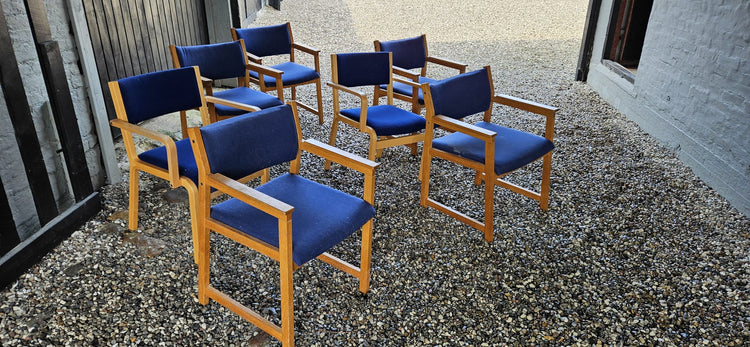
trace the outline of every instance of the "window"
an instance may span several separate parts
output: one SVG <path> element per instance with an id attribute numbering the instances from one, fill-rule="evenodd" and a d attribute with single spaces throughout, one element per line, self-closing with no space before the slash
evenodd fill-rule
<path id="1" fill-rule="evenodd" d="M 632 82 L 637 71 L 653 1 L 654 0 L 614 0 L 612 10 L 605 49 L 603 56 L 605 65 L 609 66 L 614 71 Z"/>

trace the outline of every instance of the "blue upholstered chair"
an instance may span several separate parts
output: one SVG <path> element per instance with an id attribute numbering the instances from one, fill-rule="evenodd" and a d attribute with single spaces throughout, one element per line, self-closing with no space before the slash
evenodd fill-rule
<path id="1" fill-rule="evenodd" d="M 256 106 L 259 110 L 284 104 L 280 99 L 264 92 L 249 88 L 248 71 L 259 71 L 270 72 L 267 68 L 248 61 L 244 53 L 244 44 L 241 40 L 223 43 L 189 46 L 180 46 L 170 45 L 170 50 L 175 68 L 190 66 L 199 66 L 205 91 L 207 95 L 242 104 Z M 232 106 L 228 103 L 209 105 L 209 112 L 212 122 L 245 113 L 248 111 Z M 236 79 L 238 87 L 219 91 L 213 91 L 213 81 L 221 79 Z M 183 124 L 183 138 L 185 135 L 186 126 Z"/>
<path id="2" fill-rule="evenodd" d="M 187 137 L 176 142 L 169 136 L 143 126 L 143 122 L 172 113 L 197 108 L 204 124 L 210 124 L 210 119 L 207 107 L 207 99 L 211 102 L 222 101 L 209 96 L 204 95 L 197 66 L 145 74 L 109 82 L 109 86 L 117 118 L 111 121 L 111 125 L 120 129 L 129 161 L 129 211 L 128 228 L 135 231 L 138 226 L 139 172 L 145 172 L 169 181 L 171 187 L 184 187 L 188 191 L 194 246 L 198 243 L 195 237 L 197 219 L 194 208 L 197 191 L 198 172 L 191 146 Z M 134 135 L 145 137 L 161 143 L 159 147 L 140 153 L 136 149 L 136 140 Z M 246 108 L 246 112 L 256 109 L 245 105 L 235 105 Z M 264 177 L 267 181 L 267 170 Z"/>
<path id="3" fill-rule="evenodd" d="M 393 59 L 394 73 L 420 84 L 433 82 L 436 80 L 427 76 L 428 62 L 451 69 L 455 69 L 459 74 L 465 72 L 468 65 L 447 59 L 428 55 L 426 35 L 423 34 L 415 37 L 389 41 L 374 41 L 375 51 L 384 51 L 393 53 Z M 424 99 L 421 88 L 416 88 L 410 85 L 398 82 L 393 82 L 394 98 L 412 103 L 412 112 L 419 113 L 424 106 Z M 386 90 L 385 86 L 381 86 L 375 90 L 377 100 L 386 94 Z M 419 72 L 413 71 L 419 68 Z"/>
<path id="4" fill-rule="evenodd" d="M 493 241 L 494 185 L 500 186 L 538 201 L 542 209 L 548 209 L 548 203 L 555 116 L 557 108 L 505 95 L 495 94 L 490 71 L 488 67 L 422 86 L 425 97 L 427 125 L 424 144 L 420 178 L 422 182 L 421 193 L 421 206 L 432 207 L 484 232 L 486 241 Z M 485 181 L 484 198 L 484 224 L 429 197 L 430 168 L 433 157 L 441 158 L 472 169 L 476 171 L 475 184 Z M 503 105 L 542 116 L 545 120 L 544 137 L 491 123 L 493 104 Z M 539 159 L 543 159 L 542 167 L 541 190 L 537 192 L 506 181 L 502 177 Z M 467 116 L 483 112 L 483 121 L 472 125 L 459 120 Z M 441 137 L 435 137 L 435 130 L 437 126 L 452 133 Z"/>
<path id="5" fill-rule="evenodd" d="M 199 302 L 205 306 L 212 299 L 225 306 L 281 341 L 285 347 L 294 343 L 293 289 L 293 271 L 309 261 L 317 258 L 357 278 L 359 282 L 359 290 L 364 293 L 369 290 L 370 264 L 374 209 L 374 173 L 378 164 L 313 140 L 300 141 L 301 133 L 296 105 L 293 101 L 287 105 L 266 109 L 199 128 L 190 128 L 189 132 L 197 162 L 200 182 L 198 202 L 200 219 L 198 236 Z M 277 261 L 280 267 L 281 314 L 280 327 L 210 285 L 210 231 L 216 232 Z M 299 176 L 301 150 L 332 160 L 364 174 L 364 198 L 355 197 Z M 359 268 L 326 252 L 360 229 L 362 230 Z M 256 171 L 290 161 L 290 171 L 254 189 L 239 183 L 235 179 Z M 210 197 L 212 188 L 227 194 L 232 198 L 212 205 Z"/>
<path id="6" fill-rule="evenodd" d="M 417 148 L 416 144 L 424 140 L 425 119 L 421 116 L 393 105 L 393 92 L 392 87 L 394 79 L 390 52 L 367 52 L 363 53 L 347 53 L 335 54 L 331 55 L 332 73 L 332 83 L 327 84 L 332 87 L 334 110 L 334 115 L 329 144 L 334 146 L 339 122 L 353 126 L 361 132 L 369 134 L 370 139 L 368 159 L 373 160 L 381 155 L 382 149 L 399 145 L 406 145 L 411 148 L 412 154 L 416 155 Z M 367 94 L 354 88 L 376 86 L 384 85 L 386 89 L 387 105 L 370 105 Z M 341 109 L 340 91 L 356 96 L 359 100 L 359 105 L 354 108 Z M 420 85 L 407 80 L 402 80 L 403 83 L 418 86 Z M 327 161 L 326 168 L 330 167 Z"/>
<path id="7" fill-rule="evenodd" d="M 289 61 L 267 67 L 275 73 L 260 74 L 255 71 L 249 71 L 250 81 L 258 85 L 262 91 L 277 90 L 284 88 L 291 88 L 291 97 L 302 108 L 318 115 L 320 124 L 323 124 L 323 112 L 320 75 L 319 50 L 299 43 L 294 42 L 290 22 L 282 24 L 260 27 L 244 28 L 240 29 L 236 28 L 231 29 L 234 40 L 244 39 L 247 55 L 252 61 L 258 64 L 262 64 L 262 57 L 272 56 L 289 55 Z M 296 95 L 296 87 L 307 84 L 314 84 L 316 88 L 317 109 L 299 101 Z M 309 54 L 313 59 L 314 68 L 298 63 L 295 59 L 295 51 Z M 276 95 L 283 101 L 284 96 L 282 91 Z"/>

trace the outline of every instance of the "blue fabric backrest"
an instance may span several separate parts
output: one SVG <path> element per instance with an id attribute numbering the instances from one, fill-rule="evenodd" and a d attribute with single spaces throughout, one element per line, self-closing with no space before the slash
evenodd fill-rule
<path id="1" fill-rule="evenodd" d="M 430 91 L 436 115 L 443 115 L 457 119 L 488 110 L 491 106 L 493 91 L 491 88 L 488 72 L 484 69 L 474 71 L 462 74 L 436 82 L 430 83 Z"/>
<path id="2" fill-rule="evenodd" d="M 289 105 L 281 105 L 259 111 L 249 113 L 211 124 L 200 128 L 208 160 L 212 173 L 221 173 L 233 179 L 241 178 L 259 170 L 296 159 L 298 148 L 298 137 L 296 125 L 292 109 Z"/>
<path id="3" fill-rule="evenodd" d="M 407 69 L 420 68 L 424 67 L 426 60 L 426 48 L 422 36 L 416 36 L 418 37 L 389 41 L 381 42 L 380 45 L 382 51 L 388 51 L 393 53 L 393 65 L 396 66 Z"/>
<path id="4" fill-rule="evenodd" d="M 244 39 L 247 52 L 261 57 L 273 55 L 288 54 L 291 52 L 291 42 L 290 35 L 287 24 L 282 24 L 271 26 L 236 29 L 237 39 Z"/>
<path id="5" fill-rule="evenodd" d="M 176 52 L 181 66 L 198 66 L 202 76 L 212 79 L 237 78 L 245 76 L 246 69 L 244 55 L 240 41 L 192 46 L 176 46 Z"/>
<path id="6" fill-rule="evenodd" d="M 202 106 L 202 98 L 195 73 L 192 67 L 164 70 L 121 79 L 118 82 L 122 98 L 129 122 L 133 124 L 169 113 L 196 108 Z"/>
<path id="7" fill-rule="evenodd" d="M 364 53 L 348 53 L 336 54 L 338 79 L 337 83 L 349 87 L 386 84 L 390 83 L 390 78 L 391 70 L 389 52 L 366 52 Z"/>

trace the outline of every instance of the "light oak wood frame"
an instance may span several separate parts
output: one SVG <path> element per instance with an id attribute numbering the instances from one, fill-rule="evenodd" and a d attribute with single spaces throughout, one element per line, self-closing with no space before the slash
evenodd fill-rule
<path id="1" fill-rule="evenodd" d="M 262 91 L 276 90 L 279 99 L 284 103 L 284 97 L 283 88 L 290 88 L 291 94 L 291 99 L 296 101 L 299 107 L 317 115 L 319 119 L 319 124 L 323 124 L 324 120 L 322 97 L 321 77 L 311 80 L 295 84 L 284 85 L 281 79 L 283 71 L 267 66 L 262 65 L 262 57 L 257 56 L 245 50 L 247 56 L 251 61 L 264 67 L 270 72 L 259 73 L 259 78 L 248 76 L 250 82 L 257 84 Z M 314 61 L 314 68 L 317 73 L 321 75 L 319 58 L 320 50 L 303 44 L 294 42 L 291 28 L 291 24 L 287 22 L 287 27 L 291 44 L 291 48 L 289 58 L 289 62 L 295 62 L 295 50 L 311 55 Z M 307 84 L 315 84 L 317 100 L 317 109 L 298 100 L 296 96 L 296 87 Z M 264 74 L 276 78 L 276 86 L 272 87 L 266 86 L 264 79 Z M 233 40 L 237 40 L 236 28 L 231 28 Z"/>
<path id="2" fill-rule="evenodd" d="M 293 271 L 299 267 L 292 261 L 292 215 L 294 207 L 271 197 L 218 173 L 212 174 L 203 147 L 203 141 L 198 128 L 190 128 L 189 133 L 199 169 L 198 208 L 198 297 L 200 303 L 205 305 L 212 299 L 249 321 L 280 341 L 285 346 L 294 346 L 293 285 Z M 277 325 L 210 285 L 210 231 L 216 232 L 279 262 L 280 270 L 281 310 L 281 325 Z M 211 201 L 210 197 L 212 188 L 236 198 L 277 218 L 279 229 L 279 248 L 275 247 L 235 229 L 210 217 Z M 375 170 L 379 164 L 312 139 L 300 141 L 297 157 L 290 164 L 290 173 L 299 174 L 301 152 L 305 151 L 338 163 L 364 174 L 364 188 L 363 199 L 374 206 Z M 373 221 L 372 219 L 361 228 L 362 236 L 360 263 L 358 267 L 327 253 L 323 253 L 317 258 L 359 279 L 359 291 L 363 293 L 369 291 L 371 263 Z M 302 136 L 295 102 L 290 100 L 297 126 L 298 139 Z"/>
<path id="3" fill-rule="evenodd" d="M 489 242 L 493 242 L 494 220 L 493 216 L 494 202 L 494 185 L 500 186 L 540 202 L 540 206 L 544 211 L 548 209 L 552 151 L 543 156 L 541 190 L 537 192 L 517 185 L 502 179 L 507 173 L 498 176 L 494 171 L 495 141 L 496 133 L 443 115 L 436 115 L 433 105 L 429 86 L 423 83 L 422 87 L 427 108 L 426 114 L 427 124 L 420 171 L 421 189 L 420 200 L 421 206 L 434 208 L 484 233 L 484 238 Z M 444 159 L 469 168 L 476 171 L 474 185 L 485 181 L 484 198 L 484 223 L 477 220 L 429 197 L 429 182 L 431 161 L 433 157 Z M 436 149 L 432 145 L 435 125 L 449 132 L 460 132 L 481 140 L 485 142 L 485 162 L 478 162 Z M 540 115 L 546 117 L 544 137 L 553 142 L 555 116 L 558 108 L 502 94 L 494 94 L 490 108 L 484 112 L 483 117 L 484 122 L 491 122 L 492 108 L 493 104 L 505 105 Z M 490 84 L 490 89 L 494 91 L 490 67 L 485 65 Z"/>
<path id="4" fill-rule="evenodd" d="M 410 148 L 412 155 L 417 155 L 417 143 L 422 142 L 426 133 L 422 132 L 399 136 L 378 136 L 374 129 L 367 125 L 367 111 L 369 104 L 368 96 L 366 94 L 345 86 L 338 84 L 337 54 L 331 54 L 332 74 L 332 82 L 326 84 L 332 88 L 333 106 L 333 121 L 329 141 L 329 145 L 334 146 L 339 122 L 347 124 L 359 130 L 360 132 L 368 134 L 370 139 L 368 153 L 368 159 L 373 160 L 380 157 L 384 148 L 393 147 L 400 145 L 404 145 Z M 360 117 L 359 121 L 355 121 L 340 114 L 340 92 L 344 92 L 356 96 L 360 101 Z M 393 105 L 394 94 L 392 85 L 394 80 L 413 86 L 419 87 L 420 85 L 411 81 L 398 78 L 393 75 L 392 54 L 389 52 L 390 66 L 391 68 L 390 79 L 386 89 L 387 105 Z M 326 161 L 325 166 L 326 171 L 330 168 L 330 161 Z M 374 98 L 373 105 L 377 105 L 377 99 Z"/>
<path id="5" fill-rule="evenodd" d="M 110 121 L 111 126 L 120 128 L 129 163 L 129 183 L 128 230 L 138 230 L 139 180 L 139 172 L 145 172 L 169 181 L 171 188 L 184 187 L 188 192 L 192 236 L 194 251 L 194 257 L 197 263 L 197 224 L 198 218 L 196 212 L 197 187 L 191 179 L 180 175 L 178 165 L 177 151 L 174 140 L 170 136 L 129 122 L 118 81 L 110 81 L 109 86 L 117 118 Z M 139 159 L 135 144 L 135 135 L 143 136 L 158 142 L 164 145 L 167 153 L 168 169 L 164 169 Z M 237 103 L 205 95 L 198 110 L 203 124 L 211 124 L 207 103 L 217 103 L 246 110 L 250 112 L 260 110 L 256 107 Z M 262 182 L 268 181 L 268 169 L 243 178 L 245 182 L 257 177 L 261 177 Z M 198 86 L 201 90 L 199 95 L 204 95 L 200 81 L 199 68 L 193 67 L 195 72 Z"/>
<path id="6" fill-rule="evenodd" d="M 393 66 L 393 73 L 401 76 L 415 83 L 419 84 L 419 77 L 427 77 L 428 63 L 435 64 L 457 70 L 458 74 L 465 73 L 468 65 L 463 63 L 448 59 L 429 55 L 426 34 L 421 35 L 425 50 L 425 55 L 426 59 L 425 63 L 418 73 L 411 70 L 402 68 L 397 66 Z M 424 106 L 419 103 L 418 93 L 419 87 L 412 86 L 412 91 L 411 95 L 394 92 L 394 98 L 412 103 L 412 112 L 419 114 Z M 374 104 L 377 104 L 380 98 L 387 95 L 385 90 L 376 85 L 375 89 Z M 380 40 L 374 40 L 374 48 L 376 52 L 382 51 Z"/>
<path id="7" fill-rule="evenodd" d="M 237 76 L 237 83 L 238 87 L 249 87 L 249 76 L 247 71 L 252 70 L 262 74 L 270 75 L 277 78 L 277 94 L 284 95 L 280 84 L 281 78 L 280 71 L 266 67 L 248 60 L 247 56 L 243 56 L 244 62 L 246 66 L 246 70 L 244 76 Z M 207 77 L 201 76 L 202 86 L 207 96 L 213 96 L 213 80 Z M 216 112 L 214 105 L 209 102 L 208 109 L 211 123 L 224 119 L 230 118 L 234 116 L 219 116 Z M 178 68 L 182 67 L 177 56 L 176 46 L 170 43 L 169 47 L 174 67 Z M 180 112 L 182 136 L 183 138 L 187 137 L 187 120 L 185 111 Z M 222 104 L 236 108 L 245 109 L 241 107 L 234 107 L 228 99 L 219 104 Z M 245 50 L 244 41 L 240 40 L 243 53 Z M 260 108 L 255 107 L 255 111 Z M 279 99 L 283 102 L 283 98 Z"/>

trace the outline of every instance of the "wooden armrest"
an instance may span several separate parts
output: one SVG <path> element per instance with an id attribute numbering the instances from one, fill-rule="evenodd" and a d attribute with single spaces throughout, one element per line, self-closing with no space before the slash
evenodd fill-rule
<path id="1" fill-rule="evenodd" d="M 262 64 L 262 58 L 251 53 L 247 52 L 246 53 L 246 54 L 249 60 L 257 64 Z"/>
<path id="2" fill-rule="evenodd" d="M 509 106 L 549 117 L 554 116 L 558 109 L 558 108 L 535 102 L 520 98 L 507 95 L 500 94 L 496 94 L 492 99 L 493 102 Z"/>
<path id="3" fill-rule="evenodd" d="M 278 80 L 280 80 L 283 74 L 283 71 L 270 67 L 258 64 L 253 62 L 249 62 L 246 66 L 247 69 L 254 71 L 260 74 L 267 75 L 273 77 Z"/>
<path id="4" fill-rule="evenodd" d="M 260 109 L 259 107 L 236 102 L 207 95 L 205 100 L 209 103 L 219 104 L 251 112 L 259 111 Z"/>
<path id="5" fill-rule="evenodd" d="M 408 78 L 414 82 L 418 82 L 419 80 L 419 74 L 409 70 L 395 66 L 393 66 L 393 72 L 395 75 L 399 75 Z"/>
<path id="6" fill-rule="evenodd" d="M 120 119 L 114 119 L 110 121 L 111 125 L 130 132 L 161 142 L 161 143 L 174 142 L 174 140 L 169 136 L 150 129 L 146 128 L 124 121 Z"/>
<path id="7" fill-rule="evenodd" d="M 459 70 L 460 73 L 465 73 L 465 72 L 469 64 L 466 64 L 447 59 L 433 56 L 428 56 L 426 59 L 427 62 L 429 62 L 441 65 Z"/>
<path id="8" fill-rule="evenodd" d="M 332 161 L 367 175 L 372 175 L 376 169 L 380 164 L 353 154 L 351 153 L 329 145 L 314 139 L 308 139 L 302 141 L 300 145 L 301 149 L 318 156 Z"/>
<path id="9" fill-rule="evenodd" d="M 297 43 L 293 43 L 291 48 L 297 49 L 306 53 L 316 56 L 320 53 L 320 50 L 303 44 Z"/>
<path id="10" fill-rule="evenodd" d="M 169 136 L 150 129 L 135 125 L 120 119 L 112 119 L 110 124 L 123 130 L 149 138 L 164 144 L 167 156 L 167 165 L 169 180 L 171 187 L 175 188 L 179 186 L 179 171 L 177 157 L 177 151 L 175 141 Z"/>
<path id="11" fill-rule="evenodd" d="M 208 175 L 208 182 L 209 186 L 215 188 L 256 208 L 268 214 L 280 219 L 286 219 L 291 217 L 294 207 L 274 198 L 238 182 L 228 177 L 218 173 L 214 173 Z"/>
<path id="12" fill-rule="evenodd" d="M 354 95 L 359 97 L 363 104 L 367 105 L 368 100 L 367 99 L 367 95 L 365 94 L 345 86 L 336 83 L 330 82 L 328 82 L 327 85 L 335 89 L 337 89 Z"/>
<path id="13" fill-rule="evenodd" d="M 422 84 L 412 80 L 408 80 L 397 76 L 392 79 L 396 82 L 398 82 L 403 83 L 415 88 L 421 88 L 422 86 Z"/>
<path id="14" fill-rule="evenodd" d="M 460 132 L 479 139 L 486 142 L 493 140 L 497 133 L 486 129 L 481 128 L 471 124 L 442 115 L 433 116 L 433 121 L 435 124 L 452 131 Z"/>
<path id="15" fill-rule="evenodd" d="M 546 117 L 545 128 L 545 138 L 552 141 L 554 137 L 554 127 L 555 115 L 559 108 L 519 98 L 501 94 L 497 94 L 491 99 L 496 103 L 512 107 L 534 113 L 545 116 Z"/>

